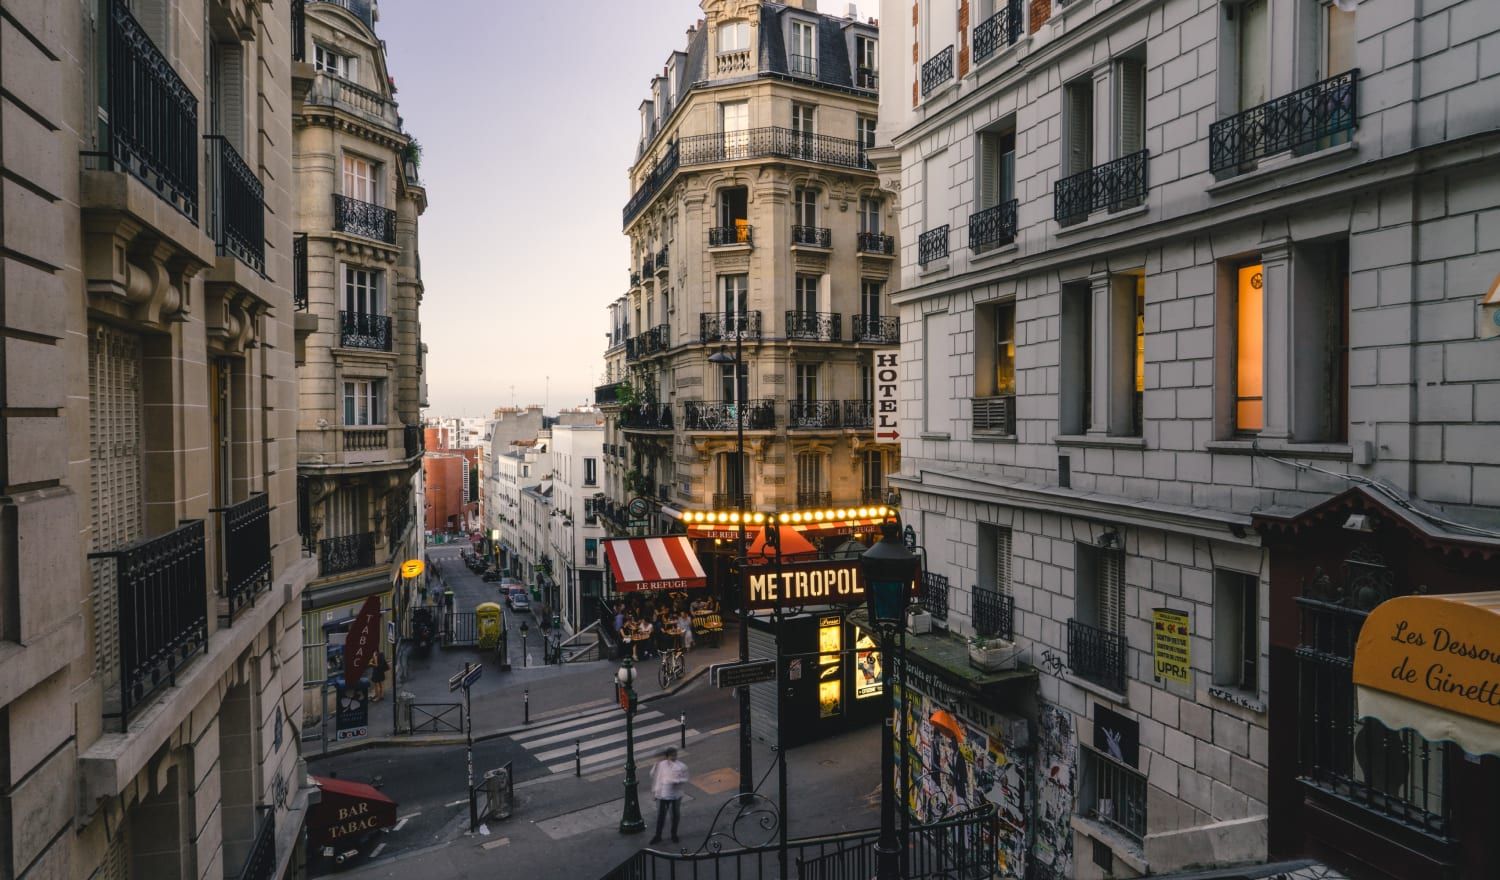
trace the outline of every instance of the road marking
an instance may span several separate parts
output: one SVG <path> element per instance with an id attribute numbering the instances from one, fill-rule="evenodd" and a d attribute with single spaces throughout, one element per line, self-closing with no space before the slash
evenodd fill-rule
<path id="1" fill-rule="evenodd" d="M 420 811 L 398 818 L 398 821 L 393 830 L 399 832 L 409 820 L 421 815 Z"/>
<path id="2" fill-rule="evenodd" d="M 668 735 L 642 741 L 636 741 L 634 745 L 638 758 L 652 757 L 642 754 L 651 750 L 677 744 L 680 738 L 680 733 L 673 733 Z M 584 756 L 581 762 L 585 769 L 601 762 L 623 758 L 626 753 L 626 747 L 621 747 Z M 575 768 L 575 761 L 567 761 L 547 767 L 552 773 L 561 773 Z M 688 733 L 689 737 L 697 736 L 698 731 L 689 729 Z"/>
<path id="3" fill-rule="evenodd" d="M 367 858 L 371 860 L 376 859 L 386 846 L 386 842 L 381 842 L 372 850 Z"/>
<path id="4" fill-rule="evenodd" d="M 623 724 L 624 713 L 617 708 L 613 707 L 602 711 L 593 711 L 570 718 L 552 722 L 541 726 L 528 728 L 511 736 L 514 740 L 531 742 L 540 736 L 551 734 L 591 722 L 606 720 L 610 723 Z M 660 714 L 648 709 L 638 711 L 637 719 L 650 714 L 660 718 Z"/>
<path id="5" fill-rule="evenodd" d="M 732 731 L 737 730 L 739 726 L 737 722 L 722 726 L 718 728 L 712 729 L 703 734 L 705 736 L 713 736 Z"/>
<path id="6" fill-rule="evenodd" d="M 481 849 L 490 850 L 507 845 L 511 842 L 507 836 L 496 840 L 485 843 L 481 845 Z"/>
<path id="7" fill-rule="evenodd" d="M 680 722 L 672 719 L 668 719 L 652 724 L 635 726 L 634 735 L 638 737 L 668 729 L 680 727 Z M 586 741 L 587 747 L 594 748 L 599 746 L 616 742 L 623 742 L 626 738 L 626 733 L 622 730 L 609 735 L 590 738 Z M 573 756 L 575 746 L 570 744 L 564 747 L 534 754 L 539 761 L 545 762 L 564 755 Z"/>
<path id="8" fill-rule="evenodd" d="M 591 710 L 607 706 L 615 706 L 618 702 L 613 698 L 605 698 L 598 700 L 533 714 L 532 718 L 540 720 L 552 718 L 572 713 L 585 714 Z"/>
<path id="9" fill-rule="evenodd" d="M 444 806 L 449 808 L 463 804 L 469 803 L 469 798 L 464 798 L 466 799 L 456 800 L 448 803 L 444 805 Z"/>
<path id="10" fill-rule="evenodd" d="M 587 739 L 589 734 L 616 728 L 623 728 L 625 724 L 624 714 L 614 709 L 614 716 L 593 716 L 607 718 L 607 720 L 589 726 L 577 728 L 538 738 L 535 733 L 530 732 L 511 737 L 529 749 L 535 747 L 573 739 Z M 650 710 L 637 713 L 638 724 L 644 721 L 653 721 L 665 717 Z"/>

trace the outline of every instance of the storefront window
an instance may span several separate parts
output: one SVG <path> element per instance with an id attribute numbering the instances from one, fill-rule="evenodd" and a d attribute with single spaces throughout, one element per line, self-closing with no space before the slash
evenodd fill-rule
<path id="1" fill-rule="evenodd" d="M 818 632 L 819 656 L 819 713 L 821 718 L 833 717 L 842 714 L 843 704 L 841 661 L 843 619 L 838 616 L 820 618 Z"/>

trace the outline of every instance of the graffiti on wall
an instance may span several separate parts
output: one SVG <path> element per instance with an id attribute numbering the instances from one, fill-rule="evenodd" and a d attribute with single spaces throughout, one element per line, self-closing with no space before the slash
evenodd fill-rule
<path id="1" fill-rule="evenodd" d="M 1077 734 L 1071 714 L 1056 706 L 1042 702 L 1038 714 L 1037 773 L 1035 822 L 1032 855 L 1035 877 L 1051 880 L 1062 880 L 1073 876 L 1073 836 L 1070 820 L 1073 811 L 1077 754 Z"/>

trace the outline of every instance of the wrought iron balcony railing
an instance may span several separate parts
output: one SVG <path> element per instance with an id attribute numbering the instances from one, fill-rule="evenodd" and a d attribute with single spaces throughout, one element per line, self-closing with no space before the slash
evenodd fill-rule
<path id="1" fill-rule="evenodd" d="M 832 493 L 825 491 L 803 491 L 799 490 L 796 496 L 798 508 L 827 508 L 832 506 Z"/>
<path id="2" fill-rule="evenodd" d="M 831 248 L 831 229 L 822 227 L 795 225 L 791 227 L 792 237 L 792 244 L 797 245 L 812 246 L 824 248 Z"/>
<path id="3" fill-rule="evenodd" d="M 746 340 L 760 340 L 762 332 L 761 312 L 757 309 L 744 312 L 709 312 L 700 314 L 700 342 L 732 341 L 738 338 Z"/>
<path id="4" fill-rule="evenodd" d="M 710 227 L 709 232 L 709 247 L 716 247 L 738 245 L 753 246 L 753 228 L 749 224 L 723 227 Z"/>
<path id="5" fill-rule="evenodd" d="M 109 4 L 108 69 L 110 160 L 116 168 L 136 176 L 167 203 L 196 222 L 198 215 L 198 100 L 130 11 L 124 0 L 112 0 Z"/>
<path id="6" fill-rule="evenodd" d="M 244 501 L 212 511 L 220 514 L 224 569 L 220 595 L 226 600 L 228 621 L 232 622 L 244 607 L 252 605 L 256 596 L 270 587 L 272 576 L 272 563 L 270 541 L 270 512 L 266 493 L 255 493 Z"/>
<path id="7" fill-rule="evenodd" d="M 1310 152 L 1347 141 L 1358 124 L 1357 99 L 1359 69 L 1353 69 L 1212 123 L 1209 136 L 1210 170 L 1217 176 L 1224 177 L 1241 171 L 1258 159 L 1285 151 Z"/>
<path id="8" fill-rule="evenodd" d="M 410 523 L 413 506 L 412 496 L 408 493 L 400 496 L 395 496 L 388 509 L 386 521 L 386 535 L 388 559 L 394 560 L 401 549 Z"/>
<path id="9" fill-rule="evenodd" d="M 624 383 L 614 382 L 616 383 L 608 383 L 596 386 L 594 401 L 596 405 L 609 405 L 618 402 L 621 387 Z"/>
<path id="10" fill-rule="evenodd" d="M 368 451 L 381 450 L 385 448 L 387 439 L 387 432 L 385 427 L 354 427 L 346 426 L 343 430 L 343 451 Z"/>
<path id="11" fill-rule="evenodd" d="M 792 75 L 812 78 L 816 79 L 818 75 L 817 57 L 790 53 L 787 57 L 789 71 Z"/>
<path id="12" fill-rule="evenodd" d="M 880 233 L 860 232 L 857 236 L 857 252 L 868 253 L 890 256 L 894 256 L 894 240 L 892 236 Z"/>
<path id="13" fill-rule="evenodd" d="M 210 155 L 210 225 L 219 253 L 233 256 L 259 274 L 264 274 L 265 214 L 262 183 L 226 138 L 220 135 L 205 135 L 204 139 L 208 146 Z"/>
<path id="14" fill-rule="evenodd" d="M 842 423 L 843 427 L 853 429 L 872 429 L 874 424 L 873 414 L 874 408 L 873 400 L 851 400 L 844 401 Z"/>
<path id="15" fill-rule="evenodd" d="M 856 77 L 855 84 L 857 88 L 872 90 L 878 90 L 879 77 L 877 71 L 867 68 L 860 67 L 856 71 Z"/>
<path id="16" fill-rule="evenodd" d="M 900 342 L 900 323 L 898 317 L 861 314 L 852 316 L 852 331 L 853 341 L 861 343 L 886 344 L 896 344 Z"/>
<path id="17" fill-rule="evenodd" d="M 309 236 L 305 233 L 299 233 L 294 238 L 293 249 L 294 309 L 305 312 L 309 306 L 308 245 Z"/>
<path id="18" fill-rule="evenodd" d="M 403 443 L 405 458 L 410 459 L 422 455 L 425 451 L 425 433 L 421 425 L 406 425 L 403 429 Z"/>
<path id="19" fill-rule="evenodd" d="M 923 233 L 918 240 L 918 261 L 922 266 L 949 257 L 949 226 L 946 224 Z"/>
<path id="20" fill-rule="evenodd" d="M 736 403 L 696 401 L 684 401 L 684 424 L 687 431 L 734 431 L 738 428 Z M 772 430 L 776 424 L 773 400 L 768 399 L 756 399 L 744 401 L 743 426 L 745 430 Z"/>
<path id="21" fill-rule="evenodd" d="M 656 253 L 655 264 L 655 271 L 659 274 L 668 272 L 669 266 L 669 247 L 665 245 Z"/>
<path id="22" fill-rule="evenodd" d="M 639 337 L 632 337 L 625 340 L 625 359 L 627 363 L 637 361 L 641 355 L 641 346 Z"/>
<path id="23" fill-rule="evenodd" d="M 976 586 L 973 591 L 973 608 L 972 621 L 977 635 L 999 637 L 1009 640 L 1014 638 L 1014 598 L 995 590 L 981 588 Z"/>
<path id="24" fill-rule="evenodd" d="M 1075 619 L 1068 619 L 1068 662 L 1070 670 L 1080 677 L 1123 694 L 1126 684 L 1126 668 L 1127 642 L 1123 635 L 1100 629 Z"/>
<path id="25" fill-rule="evenodd" d="M 812 341 L 836 342 L 841 340 L 842 328 L 842 315 L 835 313 L 809 312 L 790 310 L 785 313 L 787 338 L 792 339 Z"/>
<path id="26" fill-rule="evenodd" d="M 396 211 L 378 205 L 334 193 L 334 227 L 336 231 L 384 242 L 392 245 L 396 244 L 395 225 Z"/>
<path id="27" fill-rule="evenodd" d="M 1067 226 L 1084 220 L 1094 211 L 1119 211 L 1141 204 L 1147 193 L 1148 151 L 1143 150 L 1058 180 L 1054 187 L 1054 217 L 1060 225 Z"/>
<path id="28" fill-rule="evenodd" d="M 860 499 L 861 504 L 886 504 L 889 494 L 889 490 L 883 486 L 871 486 L 867 485 L 862 487 Z"/>
<path id="29" fill-rule="evenodd" d="M 973 419 L 972 430 L 976 433 L 996 434 L 1008 436 L 1015 434 L 1015 395 L 1004 395 L 989 397 L 977 397 L 971 399 L 972 415 Z"/>
<path id="30" fill-rule="evenodd" d="M 753 498 L 747 494 L 736 494 L 732 492 L 713 493 L 712 500 L 714 510 L 748 510 L 753 508 Z"/>
<path id="31" fill-rule="evenodd" d="M 1020 38 L 1024 23 L 1021 0 L 1006 0 L 1005 5 L 976 27 L 973 34 L 973 50 L 976 63 L 981 63 L 993 55 L 1004 46 L 1014 45 Z"/>
<path id="32" fill-rule="evenodd" d="M 369 532 L 356 534 L 322 539 L 319 543 L 319 576 L 328 576 L 375 566 L 375 533 Z"/>
<path id="33" fill-rule="evenodd" d="M 825 429 L 840 427 L 841 401 L 829 400 L 810 400 L 794 399 L 789 402 L 789 412 L 788 429 Z"/>
<path id="34" fill-rule="evenodd" d="M 672 430 L 674 426 L 673 410 L 670 404 L 662 403 L 640 403 L 622 407 L 619 416 L 619 423 L 622 428 L 640 430 Z"/>
<path id="35" fill-rule="evenodd" d="M 175 683 L 175 674 L 206 646 L 208 636 L 205 526 L 203 520 L 192 520 L 165 534 L 146 539 L 117 550 L 90 554 L 91 559 L 112 559 L 114 572 L 105 576 L 107 589 L 112 581 L 115 620 L 97 622 L 101 633 L 116 627 L 119 664 L 119 715 L 122 727 L 127 725 L 135 710 L 159 689 Z M 96 644 L 96 653 L 109 654 L 107 647 Z"/>
<path id="36" fill-rule="evenodd" d="M 640 185 L 623 210 L 623 221 L 626 225 L 645 207 L 671 178 L 679 166 L 678 143 L 674 141 L 667 145 L 662 155 L 653 166 L 651 171 L 643 178 Z"/>
<path id="37" fill-rule="evenodd" d="M 946 620 L 949 606 L 949 581 L 947 577 L 930 571 L 922 571 L 921 588 L 919 599 L 920 605 L 934 617 L 940 620 Z"/>
<path id="38" fill-rule="evenodd" d="M 1085 747 L 1079 749 L 1083 771 L 1091 784 L 1085 788 L 1086 796 L 1080 806 L 1085 814 L 1110 826 L 1139 845 L 1145 836 L 1147 825 L 1147 781 L 1144 775 L 1092 748 Z"/>
<path id="39" fill-rule="evenodd" d="M 275 811 L 273 807 L 257 807 L 257 812 L 259 824 L 255 839 L 238 874 L 238 880 L 270 880 L 274 878 L 277 866 L 276 850 Z"/>
<path id="40" fill-rule="evenodd" d="M 647 355 L 663 353 L 670 349 L 670 324 L 660 324 L 647 330 L 641 338 L 644 348 L 641 354 Z"/>
<path id="41" fill-rule="evenodd" d="M 954 47 L 950 45 L 923 62 L 920 75 L 922 96 L 927 96 L 939 86 L 945 82 L 952 79 L 954 74 Z"/>
<path id="42" fill-rule="evenodd" d="M 355 312 L 340 311 L 340 346 L 346 348 L 357 348 L 390 352 L 392 348 L 391 319 L 389 316 Z"/>
<path id="43" fill-rule="evenodd" d="M 1013 242 L 1017 231 L 1017 216 L 1018 200 L 1012 199 L 971 215 L 969 219 L 969 247 L 976 252 Z"/>

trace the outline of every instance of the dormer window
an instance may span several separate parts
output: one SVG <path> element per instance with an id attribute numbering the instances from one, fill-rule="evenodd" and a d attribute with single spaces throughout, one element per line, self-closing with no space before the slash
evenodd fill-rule
<path id="1" fill-rule="evenodd" d="M 717 30 L 719 54 L 749 50 L 749 23 L 745 21 L 734 21 L 721 24 Z"/>
<path id="2" fill-rule="evenodd" d="M 856 70 L 856 87 L 870 89 L 878 89 L 878 42 L 875 38 L 860 36 L 855 38 Z"/>
<path id="3" fill-rule="evenodd" d="M 817 78 L 817 50 L 816 27 L 813 23 L 795 20 L 791 21 L 791 36 L 788 55 L 788 69 L 791 74 L 813 78 Z"/>
<path id="4" fill-rule="evenodd" d="M 339 53 L 320 44 L 314 44 L 314 69 L 348 80 L 353 81 L 357 79 L 358 61 L 356 57 Z"/>

